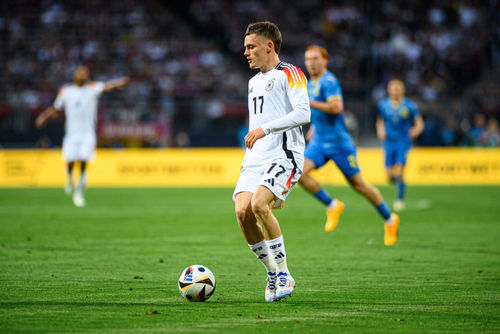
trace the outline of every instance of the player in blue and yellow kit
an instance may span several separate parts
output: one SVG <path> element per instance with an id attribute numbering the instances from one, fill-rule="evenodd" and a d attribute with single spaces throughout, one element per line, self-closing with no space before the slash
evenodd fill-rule
<path id="1" fill-rule="evenodd" d="M 408 152 L 412 145 L 412 140 L 419 136 L 424 128 L 424 122 L 418 111 L 416 104 L 412 101 L 404 96 L 405 90 L 403 82 L 397 79 L 389 80 L 387 88 L 388 92 L 388 97 L 379 102 L 378 107 L 378 116 L 376 126 L 378 137 L 384 141 L 385 161 L 385 165 L 388 177 L 390 181 L 396 184 L 396 199 L 394 203 L 394 207 L 395 211 L 404 209 L 404 198 L 406 187 L 403 176 Z"/>
<path id="2" fill-rule="evenodd" d="M 395 244 L 398 238 L 399 218 L 396 214 L 392 214 L 378 190 L 363 179 L 356 158 L 357 152 L 353 141 L 345 126 L 343 111 L 343 105 L 341 88 L 337 79 L 331 72 L 327 70 L 328 58 L 327 50 L 314 44 L 305 49 L 305 64 L 310 77 L 308 88 L 311 110 L 311 129 L 307 136 L 310 140 L 305 152 L 305 160 L 302 177 L 299 182 L 306 190 L 327 206 L 327 221 L 324 229 L 329 233 L 334 230 L 338 223 L 339 218 L 344 208 L 344 203 L 331 197 L 314 178 L 309 175 L 309 171 L 322 167 L 330 160 L 334 161 L 352 187 L 374 205 L 385 222 L 384 244 L 389 246 Z"/>

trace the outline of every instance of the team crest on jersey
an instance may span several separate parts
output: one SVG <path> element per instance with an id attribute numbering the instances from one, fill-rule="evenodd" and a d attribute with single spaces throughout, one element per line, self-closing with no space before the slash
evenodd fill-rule
<path id="1" fill-rule="evenodd" d="M 266 83 L 265 90 L 269 92 L 270 91 L 273 89 L 274 85 L 274 79 L 271 79 Z"/>
<path id="2" fill-rule="evenodd" d="M 408 108 L 404 107 L 406 108 L 401 109 L 400 113 L 401 117 L 406 118 L 408 118 L 409 114 L 409 112 Z"/>

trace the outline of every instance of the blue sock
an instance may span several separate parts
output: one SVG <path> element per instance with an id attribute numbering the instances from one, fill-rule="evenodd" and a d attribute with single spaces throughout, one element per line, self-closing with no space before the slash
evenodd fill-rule
<path id="1" fill-rule="evenodd" d="M 384 219 L 384 220 L 388 220 L 390 217 L 391 213 L 387 205 L 384 200 L 380 205 L 379 204 L 376 208 L 379 213 Z"/>
<path id="2" fill-rule="evenodd" d="M 406 185 L 403 181 L 397 184 L 397 199 L 402 200 L 403 200 L 405 196 L 406 186 Z"/>
<path id="3" fill-rule="evenodd" d="M 394 180 L 396 185 L 397 191 L 397 193 L 396 198 L 399 200 L 403 200 L 405 196 L 406 185 L 402 177 L 395 177 Z"/>
<path id="4" fill-rule="evenodd" d="M 314 195 L 316 198 L 327 206 L 332 202 L 332 199 L 328 193 L 322 188 L 315 194 Z"/>

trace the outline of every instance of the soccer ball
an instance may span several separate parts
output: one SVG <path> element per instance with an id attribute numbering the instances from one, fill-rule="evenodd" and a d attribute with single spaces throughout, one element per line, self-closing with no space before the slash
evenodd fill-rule
<path id="1" fill-rule="evenodd" d="M 179 278 L 178 283 L 180 294 L 189 301 L 194 302 L 202 302 L 206 300 L 214 293 L 216 285 L 215 278 L 212 272 L 207 267 L 200 265 L 192 265 L 183 270 Z"/>

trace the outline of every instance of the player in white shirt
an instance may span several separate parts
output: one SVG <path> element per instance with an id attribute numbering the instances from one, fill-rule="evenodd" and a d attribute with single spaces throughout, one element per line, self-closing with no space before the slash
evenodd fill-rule
<path id="1" fill-rule="evenodd" d="M 89 69 L 84 66 L 79 66 L 74 73 L 74 84 L 65 85 L 61 88 L 53 105 L 49 107 L 36 118 L 36 126 L 39 128 L 45 125 L 48 119 L 56 117 L 63 109 L 66 117 L 65 122 L 65 135 L 63 141 L 62 149 L 63 157 L 67 164 L 67 175 L 68 179 L 65 188 L 65 192 L 69 195 L 73 193 L 73 203 L 79 207 L 85 206 L 86 202 L 83 196 L 86 183 L 86 163 L 93 158 L 96 145 L 96 130 L 98 99 L 101 93 L 113 90 L 124 86 L 128 83 L 129 79 L 125 77 L 104 82 L 89 82 Z M 81 175 L 77 186 L 74 192 L 73 187 L 72 175 L 74 165 L 78 160 L 81 165 Z"/>
<path id="2" fill-rule="evenodd" d="M 304 162 L 304 154 L 305 142 L 301 126 L 310 121 L 310 111 L 306 77 L 299 68 L 280 61 L 279 54 L 282 38 L 277 26 L 269 22 L 257 22 L 249 25 L 246 30 L 244 44 L 246 57 L 250 68 L 261 71 L 249 80 L 248 95 L 249 119 L 249 132 L 244 139 L 247 147 L 240 174 L 233 196 L 238 224 L 250 248 L 264 265 L 268 273 L 265 295 L 265 300 L 269 302 L 275 301 L 292 294 L 295 284 L 287 266 L 285 247 L 279 223 L 272 212 L 272 208 L 281 208 L 286 198 L 300 178 Z"/>

